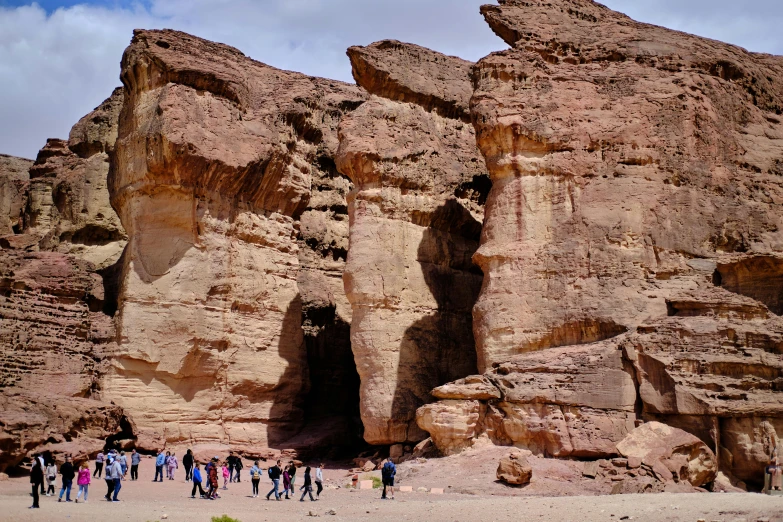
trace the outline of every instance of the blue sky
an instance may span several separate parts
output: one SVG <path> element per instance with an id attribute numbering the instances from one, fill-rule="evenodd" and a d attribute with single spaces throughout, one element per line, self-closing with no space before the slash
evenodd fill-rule
<path id="1" fill-rule="evenodd" d="M 488 29 L 478 11 L 480 5 L 494 0 L 90 0 L 40 0 L 36 3 L 17 0 L 0 0 L 0 153 L 33 158 L 48 137 L 66 137 L 72 125 L 99 104 L 119 84 L 119 62 L 135 28 L 173 28 L 235 46 L 249 56 L 273 66 L 352 82 L 346 48 L 351 45 L 365 45 L 384 38 L 394 38 L 474 60 L 507 46 Z M 744 2 L 733 0 L 603 0 L 605 4 L 636 19 L 733 43 L 754 51 L 783 54 L 783 0 L 759 0 Z"/>

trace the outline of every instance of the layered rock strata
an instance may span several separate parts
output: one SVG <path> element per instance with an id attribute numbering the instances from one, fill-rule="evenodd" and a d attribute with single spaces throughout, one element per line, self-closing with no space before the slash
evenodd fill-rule
<path id="1" fill-rule="evenodd" d="M 123 97 L 122 89 L 116 89 L 108 99 L 74 126 L 68 140 L 50 139 L 39 153 L 34 165 L 30 169 L 29 197 L 26 204 L 24 233 L 29 239 L 25 247 L 34 249 L 66 253 L 93 263 L 99 270 L 106 269 L 117 262 L 126 244 L 125 233 L 117 215 L 110 205 L 107 183 L 110 159 L 117 133 L 117 124 Z"/>
<path id="2" fill-rule="evenodd" d="M 479 366 L 501 395 L 478 400 L 465 382 L 439 394 L 447 400 L 420 410 L 420 423 L 447 452 L 470 444 L 465 427 L 475 418 L 473 433 L 547 454 L 610 456 L 633 423 L 656 418 L 695 434 L 721 454 L 723 466 L 737 477 L 758 480 L 763 460 L 779 436 L 781 363 L 778 283 L 782 189 L 780 177 L 783 95 L 781 58 L 750 53 L 736 47 L 639 23 L 589 0 L 559 2 L 500 0 L 500 5 L 481 7 L 486 20 L 513 49 L 488 56 L 473 67 L 472 119 L 493 183 L 487 203 L 481 245 L 474 258 L 486 276 L 473 316 Z M 439 422 L 437 413 L 458 418 L 451 433 L 448 422 Z M 585 409 L 604 420 L 585 423 Z"/>
<path id="3" fill-rule="evenodd" d="M 123 409 L 94 400 L 104 368 L 103 360 L 114 339 L 114 328 L 110 317 L 103 313 L 104 287 L 102 279 L 90 263 L 66 254 L 51 252 L 26 252 L 4 249 L 0 251 L 0 386 L 0 470 L 15 466 L 32 451 L 73 452 L 84 455 L 100 449 L 108 436 L 130 439 L 134 436 L 131 423 L 124 419 Z"/>
<path id="4" fill-rule="evenodd" d="M 118 330 L 119 348 L 113 356 L 111 371 L 103 381 L 103 396 L 127 408 L 139 427 L 171 441 L 188 440 L 275 445 L 292 438 L 303 425 L 303 403 L 309 387 L 307 353 L 302 330 L 303 301 L 331 306 L 330 290 L 341 262 L 317 258 L 319 243 L 339 251 L 344 230 L 318 225 L 332 205 L 327 201 L 310 206 L 313 181 L 332 186 L 321 196 L 338 200 L 348 188 L 328 170 L 337 147 L 337 124 L 342 115 L 360 105 L 367 97 L 354 86 L 282 71 L 249 59 L 235 49 L 172 31 L 137 31 L 121 62 L 125 100 L 120 119 L 116 158 L 109 180 L 112 202 L 128 232 L 129 244 L 122 265 Z M 334 244 L 315 242 L 313 252 L 303 253 L 299 220 L 307 211 L 305 245 L 311 236 L 319 239 L 336 230 Z M 309 280 L 317 280 L 320 288 L 310 291 Z M 302 275 L 302 261 L 312 270 Z"/>
<path id="5" fill-rule="evenodd" d="M 365 440 L 375 445 L 420 440 L 426 436 L 415 424 L 415 409 L 431 400 L 431 388 L 476 371 L 476 357 L 471 327 L 471 312 L 483 278 L 470 259 L 477 248 L 488 181 L 482 160 L 476 148 L 473 128 L 463 121 L 469 96 L 468 62 L 397 41 L 382 41 L 365 48 L 354 47 L 348 50 L 357 82 L 374 96 L 341 121 L 337 168 L 355 184 L 349 198 L 350 244 L 345 275 L 345 290 L 352 307 L 351 343 L 361 381 L 361 410 Z"/>

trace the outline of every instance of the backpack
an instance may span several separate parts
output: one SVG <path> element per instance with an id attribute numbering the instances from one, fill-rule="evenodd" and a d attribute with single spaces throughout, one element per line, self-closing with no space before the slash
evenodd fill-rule
<path id="1" fill-rule="evenodd" d="M 256 480 L 260 480 L 261 476 L 261 474 L 260 470 L 256 469 L 252 474 L 252 479 Z"/>
<path id="2" fill-rule="evenodd" d="M 392 477 L 393 475 L 394 469 L 394 465 L 391 461 L 387 461 L 382 468 L 382 478 L 384 479 L 388 479 Z"/>
<path id="3" fill-rule="evenodd" d="M 268 469 L 268 475 L 270 479 L 273 477 L 273 468 L 271 467 L 269 468 Z"/>

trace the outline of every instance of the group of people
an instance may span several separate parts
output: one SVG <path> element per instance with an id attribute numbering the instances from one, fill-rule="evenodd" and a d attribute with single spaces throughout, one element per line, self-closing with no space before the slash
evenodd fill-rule
<path id="1" fill-rule="evenodd" d="M 62 482 L 57 502 L 72 502 L 71 495 L 74 478 L 77 482 L 78 492 L 73 502 L 78 503 L 83 497 L 83 502 L 87 502 L 92 478 L 104 478 L 107 486 L 107 492 L 104 498 L 108 501 L 119 502 L 118 494 L 122 486 L 122 482 L 127 476 L 129 468 L 127 457 L 124 451 L 110 450 L 106 455 L 102 451 L 97 455 L 95 468 L 94 472 L 90 472 L 88 460 L 84 460 L 76 467 L 72 461 L 72 455 L 64 455 L 64 463 L 60 465 L 59 472 L 53 459 L 46 462 L 43 454 L 36 455 L 33 462 L 30 479 L 32 490 L 33 503 L 29 508 L 34 509 L 40 507 L 40 495 L 54 496 L 56 491 L 56 485 L 58 474 Z M 131 480 L 136 480 L 138 476 L 138 466 L 140 462 L 140 455 L 133 449 L 131 456 Z M 44 494 L 44 480 L 48 487 Z"/>
<path id="2" fill-rule="evenodd" d="M 163 482 L 163 473 L 165 469 L 167 479 L 174 480 L 176 471 L 179 467 L 179 463 L 175 454 L 167 451 L 164 456 L 162 449 L 156 457 L 156 470 L 153 482 Z M 192 466 L 192 454 L 190 450 L 188 450 L 188 455 L 183 459 L 183 463 L 186 467 L 186 474 L 189 475 L 190 471 L 185 462 L 185 459 L 190 456 L 190 462 Z"/>
<path id="3" fill-rule="evenodd" d="M 227 459 L 221 461 L 219 457 L 215 456 L 205 465 L 203 476 L 200 464 L 194 460 L 189 449 L 188 453 L 183 460 L 186 471 L 186 481 L 192 481 L 191 498 L 196 498 L 197 492 L 201 498 L 212 500 L 219 498 L 219 479 L 223 478 L 223 490 L 228 489 L 228 483 L 241 482 L 241 471 L 244 467 L 240 456 L 235 456 L 232 451 Z M 293 461 L 289 461 L 287 466 L 282 466 L 282 461 L 278 460 L 275 465 L 268 468 L 267 475 L 272 483 L 272 488 L 266 496 L 266 500 L 270 500 L 272 495 L 278 500 L 294 498 L 297 467 Z M 312 477 L 311 467 L 305 467 L 303 483 L 299 490 L 303 492 L 299 501 L 303 501 L 308 494 L 311 501 L 317 501 L 323 490 L 323 463 L 315 471 L 315 478 Z M 253 499 L 259 495 L 259 484 L 265 472 L 257 459 L 249 470 L 249 475 Z M 316 497 L 313 497 L 313 483 L 316 488 Z M 202 484 L 206 479 L 206 490 Z M 280 480 L 284 489 L 280 490 Z M 163 452 L 158 455 L 159 462 Z"/>

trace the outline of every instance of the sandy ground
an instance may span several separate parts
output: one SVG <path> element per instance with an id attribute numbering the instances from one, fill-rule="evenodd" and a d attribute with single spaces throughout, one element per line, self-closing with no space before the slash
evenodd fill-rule
<path id="1" fill-rule="evenodd" d="M 250 497 L 250 481 L 230 485 L 227 491 L 221 491 L 222 498 L 212 501 L 189 498 L 191 485 L 186 483 L 181 468 L 176 480 L 153 484 L 154 465 L 152 460 L 144 459 L 140 468 L 140 481 L 124 481 L 119 503 L 107 503 L 102 497 L 106 490 L 104 480 L 95 480 L 88 503 L 57 503 L 56 497 L 42 497 L 40 510 L 28 510 L 31 503 L 29 479 L 15 478 L 0 483 L 0 521 L 144 521 L 209 522 L 211 517 L 226 514 L 243 522 L 261 521 L 311 520 L 310 513 L 336 521 L 371 520 L 388 521 L 514 521 L 579 522 L 636 520 L 687 521 L 755 522 L 760 521 L 783 522 L 783 498 L 756 494 L 676 494 L 546 497 L 547 490 L 558 491 L 553 482 L 532 483 L 528 488 L 514 489 L 497 484 L 484 470 L 494 466 L 489 454 L 482 453 L 472 458 L 482 461 L 470 467 L 475 472 L 467 473 L 453 461 L 439 459 L 413 465 L 421 471 L 410 473 L 411 465 L 401 465 L 400 484 L 414 486 L 414 493 L 397 493 L 395 501 L 382 501 L 378 490 L 352 490 L 335 485 L 349 482 L 347 469 L 328 469 L 324 475 L 328 486 L 319 502 L 291 500 L 267 501 L 262 497 L 271 488 L 268 479 L 261 480 L 261 498 Z M 446 493 L 442 495 L 415 492 L 419 484 L 423 487 L 445 487 Z M 442 470 L 440 484 L 435 484 L 435 469 Z M 468 490 L 481 493 L 469 495 Z"/>

